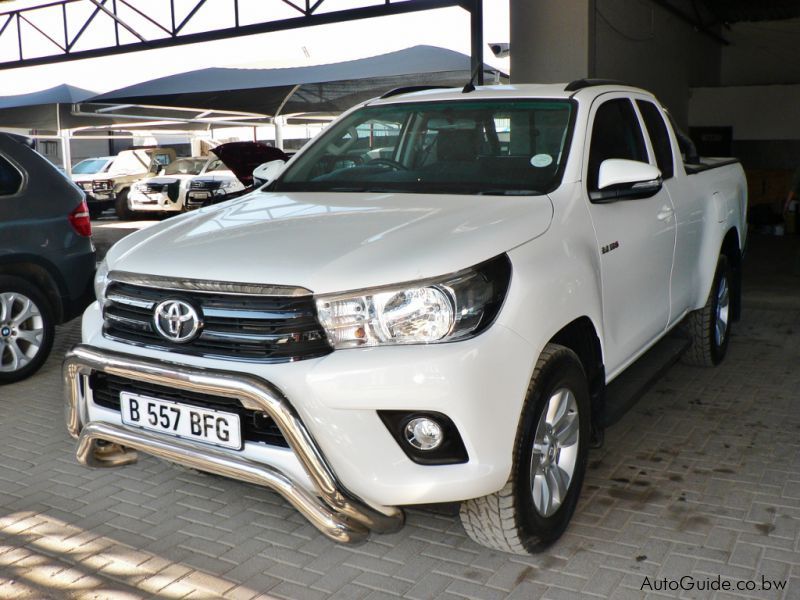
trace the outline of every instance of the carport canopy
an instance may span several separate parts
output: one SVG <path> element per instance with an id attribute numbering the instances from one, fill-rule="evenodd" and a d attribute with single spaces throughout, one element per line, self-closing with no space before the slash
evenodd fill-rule
<path id="1" fill-rule="evenodd" d="M 470 57 L 455 51 L 433 46 L 422 45 L 372 57 L 322 65 L 271 69 L 210 68 L 172 75 L 130 86 L 96 96 L 81 105 L 81 113 L 97 110 L 96 104 L 118 104 L 129 110 L 132 105 L 199 108 L 213 110 L 233 111 L 273 117 L 280 115 L 307 113 L 339 113 L 364 100 L 380 95 L 393 88 L 413 85 L 464 86 L 470 79 Z M 486 81 L 507 81 L 507 75 L 484 63 L 483 68 Z M 106 108 L 105 114 L 114 114 Z"/>
<path id="2" fill-rule="evenodd" d="M 8 96 L 0 96 L 0 127 L 46 130 L 56 132 L 63 126 L 68 126 L 59 122 L 63 118 L 68 119 L 71 106 L 95 95 L 96 92 L 66 84 L 62 84 L 51 88 L 23 94 Z"/>

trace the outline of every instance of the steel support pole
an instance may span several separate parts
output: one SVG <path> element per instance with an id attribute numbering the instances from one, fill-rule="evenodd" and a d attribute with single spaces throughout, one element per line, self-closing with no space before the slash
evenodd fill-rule
<path id="1" fill-rule="evenodd" d="M 282 125 L 283 117 L 277 116 L 273 118 L 273 123 L 275 131 L 275 147 L 281 150 L 284 150 Z"/>
<path id="2" fill-rule="evenodd" d="M 71 131 L 68 129 L 62 130 L 60 114 L 61 104 L 55 104 L 56 114 L 57 135 L 61 138 L 62 161 L 65 174 L 70 178 L 72 174 L 71 167 L 71 143 L 70 145 Z"/>
<path id="3" fill-rule="evenodd" d="M 478 73 L 475 82 L 478 85 L 484 85 L 483 58 L 483 0 L 472 0 L 469 10 L 470 14 L 471 56 L 471 73 Z"/>

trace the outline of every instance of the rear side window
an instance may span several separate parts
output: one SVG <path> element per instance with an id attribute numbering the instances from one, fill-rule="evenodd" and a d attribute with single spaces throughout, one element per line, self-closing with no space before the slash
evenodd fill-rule
<path id="1" fill-rule="evenodd" d="M 0 196 L 7 195 L 12 195 L 18 192 L 22 184 L 22 177 L 18 170 L 13 166 L 0 154 Z"/>
<path id="2" fill-rule="evenodd" d="M 605 160 L 614 158 L 648 162 L 643 136 L 633 106 L 628 99 L 614 99 L 606 102 L 599 107 L 595 115 L 590 148 L 588 170 L 588 179 L 587 184 L 589 191 L 597 191 L 598 177 L 600 165 Z"/>
<path id="3" fill-rule="evenodd" d="M 647 101 L 637 100 L 637 104 L 642 116 L 654 150 L 657 164 L 662 173 L 663 179 L 667 179 L 673 176 L 674 170 L 672 150 L 666 125 L 656 106 L 652 103 Z"/>

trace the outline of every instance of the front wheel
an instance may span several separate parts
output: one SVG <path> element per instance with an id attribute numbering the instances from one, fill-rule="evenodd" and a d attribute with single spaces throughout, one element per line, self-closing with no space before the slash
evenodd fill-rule
<path id="1" fill-rule="evenodd" d="M 683 362 L 691 365 L 709 367 L 717 365 L 724 359 L 727 350 L 732 320 L 731 293 L 732 271 L 726 255 L 720 255 L 711 289 L 705 305 L 687 316 L 682 328 L 691 340 L 691 345 L 682 358 Z"/>
<path id="2" fill-rule="evenodd" d="M 55 329 L 52 311 L 47 301 L 38 289 L 20 278 L 8 276 L 0 276 L 0 384 L 6 384 L 21 380 L 31 375 L 41 367 L 49 354 L 53 342 Z"/>
<path id="3" fill-rule="evenodd" d="M 518 554 L 539 552 L 558 539 L 565 530 L 575 510 L 585 473 L 590 437 L 590 405 L 587 379 L 581 363 L 576 354 L 563 346 L 548 344 L 539 358 L 530 383 L 517 436 L 510 479 L 502 489 L 492 494 L 463 502 L 460 511 L 461 521 L 469 537 L 480 544 L 497 550 Z"/>
<path id="4" fill-rule="evenodd" d="M 115 210 L 117 217 L 121 220 L 129 220 L 133 218 L 135 213 L 130 208 L 128 200 L 129 189 L 127 188 L 120 191 L 117 195 L 115 201 Z"/>

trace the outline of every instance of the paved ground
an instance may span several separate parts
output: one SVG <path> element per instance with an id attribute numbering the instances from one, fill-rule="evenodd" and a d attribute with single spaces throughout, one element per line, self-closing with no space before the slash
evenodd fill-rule
<path id="1" fill-rule="evenodd" d="M 736 328 L 725 365 L 709 371 L 676 365 L 607 435 L 605 448 L 593 452 L 581 502 L 567 535 L 547 553 L 533 557 L 509 556 L 483 549 L 468 540 L 452 511 L 409 510 L 407 526 L 398 534 L 376 537 L 360 547 L 340 547 L 322 537 L 277 495 L 255 487 L 186 470 L 144 456 L 135 466 L 97 472 L 78 466 L 73 457 L 74 444 L 64 431 L 59 362 L 65 350 L 78 339 L 78 321 L 60 328 L 53 356 L 36 378 L 0 389 L 0 598 L 319 598 L 374 599 L 543 598 L 800 598 L 800 413 L 796 407 L 800 378 L 800 287 L 787 286 L 776 296 L 749 289 L 744 319 Z M 685 584 L 756 585 L 754 591 L 661 591 L 683 578 Z M 761 590 L 763 581 L 787 582 L 784 591 Z"/>

